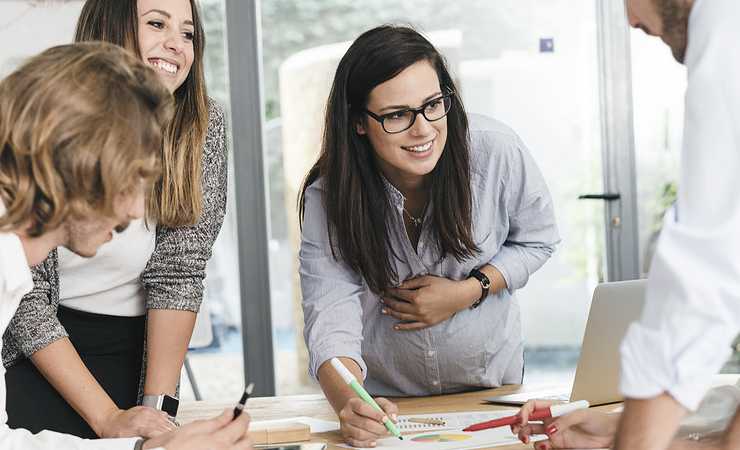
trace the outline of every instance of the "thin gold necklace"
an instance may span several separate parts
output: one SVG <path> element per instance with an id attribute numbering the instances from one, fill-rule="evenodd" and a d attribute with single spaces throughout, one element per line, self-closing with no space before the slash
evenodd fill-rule
<path id="1" fill-rule="evenodd" d="M 424 209 L 420 217 L 416 217 L 411 214 L 404 205 L 403 210 L 406 214 L 415 228 L 420 228 L 423 223 L 428 203 L 427 201 L 427 205 L 425 205 Z"/>

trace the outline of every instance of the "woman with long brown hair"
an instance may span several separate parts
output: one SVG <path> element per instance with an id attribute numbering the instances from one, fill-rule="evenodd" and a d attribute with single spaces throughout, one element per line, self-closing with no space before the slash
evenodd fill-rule
<path id="1" fill-rule="evenodd" d="M 386 433 L 382 418 L 398 412 L 394 404 L 382 398 L 377 399 L 385 413 L 375 411 L 353 394 L 328 361 L 339 357 L 373 395 L 402 396 L 435 395 L 522 382 L 523 352 L 519 307 L 514 294 L 549 258 L 559 240 L 549 190 L 524 144 L 511 129 L 493 119 L 467 114 L 443 58 L 428 40 L 409 27 L 384 26 L 367 31 L 354 42 L 339 63 L 327 105 L 323 143 L 319 159 L 308 174 L 299 201 L 302 224 L 300 270 L 310 373 L 317 378 L 340 419 L 342 434 L 351 445 L 366 447 Z"/>
<path id="2" fill-rule="evenodd" d="M 3 358 L 7 371 L 9 425 L 37 431 L 48 429 L 85 437 L 156 436 L 175 427 L 167 416 L 175 416 L 176 394 L 180 372 L 202 297 L 205 266 L 224 217 L 226 194 L 226 157 L 224 119 L 221 109 L 207 98 L 203 73 L 204 33 L 194 0 L 87 0 L 83 7 L 76 30 L 76 41 L 101 40 L 123 46 L 153 68 L 175 99 L 174 118 L 166 125 L 162 147 L 162 173 L 147 201 L 147 219 L 134 221 L 91 259 L 83 259 L 60 248 L 34 270 L 35 289 L 25 296 L 5 336 Z"/>

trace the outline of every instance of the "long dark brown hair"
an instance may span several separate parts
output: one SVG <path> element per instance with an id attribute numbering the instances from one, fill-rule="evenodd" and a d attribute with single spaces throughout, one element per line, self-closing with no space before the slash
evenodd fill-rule
<path id="1" fill-rule="evenodd" d="M 356 132 L 356 123 L 368 120 L 363 112 L 370 93 L 375 87 L 393 78 L 410 66 L 420 61 L 427 61 L 435 68 L 442 88 L 457 91 L 442 56 L 426 38 L 410 27 L 386 25 L 369 30 L 356 39 L 339 63 L 327 104 L 322 147 L 319 158 L 305 178 L 298 201 L 299 214 L 302 227 L 305 211 L 305 197 L 307 188 L 318 179 L 323 179 L 323 201 L 326 213 L 330 243 L 334 259 L 340 259 L 363 278 L 372 291 L 380 293 L 399 279 L 390 258 L 398 258 L 390 244 L 388 219 L 393 212 L 380 169 L 376 161 L 375 153 L 367 137 Z M 447 140 L 442 155 L 429 177 L 429 197 L 433 207 L 431 211 L 431 226 L 440 258 L 450 255 L 460 261 L 480 251 L 472 238 L 472 201 L 470 183 L 469 141 L 467 114 L 457 97 L 447 117 Z"/>
<path id="2" fill-rule="evenodd" d="M 162 151 L 162 177 L 156 184 L 148 202 L 148 212 L 159 224 L 172 227 L 194 224 L 200 217 L 202 210 L 201 173 L 202 148 L 208 125 L 208 106 L 203 65 L 203 55 L 205 44 L 205 37 L 197 6 L 194 0 L 190 0 L 194 27 L 193 45 L 194 57 L 188 77 L 174 93 L 175 101 L 175 114 L 165 133 L 165 139 Z M 77 23 L 75 41 L 105 41 L 124 47 L 141 58 L 138 41 L 138 21 L 137 0 L 86 0 Z"/>

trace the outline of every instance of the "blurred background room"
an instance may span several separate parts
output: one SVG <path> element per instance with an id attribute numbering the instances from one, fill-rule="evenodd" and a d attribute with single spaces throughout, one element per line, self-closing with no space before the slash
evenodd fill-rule
<path id="1" fill-rule="evenodd" d="M 567 385 L 573 379 L 593 288 L 600 282 L 645 276 L 664 212 L 674 201 L 680 151 L 686 73 L 660 41 L 627 29 L 622 3 L 609 0 L 378 0 L 199 0 L 207 40 L 205 68 L 209 95 L 224 106 L 231 122 L 228 213 L 208 267 L 205 302 L 188 357 L 189 376 L 183 371 L 182 399 L 196 398 L 190 381 L 195 379 L 199 398 L 233 401 L 243 389 L 245 377 L 258 381 L 258 393 L 283 395 L 320 392 L 319 386 L 308 377 L 297 271 L 298 226 L 296 197 L 304 175 L 318 154 L 325 101 L 337 63 L 352 40 L 367 29 L 385 23 L 410 24 L 427 35 L 448 59 L 468 112 L 489 115 L 512 126 L 527 144 L 549 184 L 563 241 L 552 259 L 518 293 L 524 322 L 526 383 Z M 0 76 L 9 73 L 21 60 L 50 46 L 71 41 L 82 1 L 0 0 Z M 578 199 L 582 194 L 620 194 L 618 201 Z M 269 282 L 253 283 L 258 274 L 268 274 Z M 725 369 L 737 372 L 736 364 Z"/>

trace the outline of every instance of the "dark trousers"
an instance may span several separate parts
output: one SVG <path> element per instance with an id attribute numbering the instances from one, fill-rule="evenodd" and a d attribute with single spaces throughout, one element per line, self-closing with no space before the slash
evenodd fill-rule
<path id="1" fill-rule="evenodd" d="M 145 331 L 145 316 L 135 317 L 123 317 L 95 314 L 59 307 L 58 318 L 68 333 L 72 343 L 90 372 L 119 408 L 126 409 L 136 406 L 141 373 Z M 8 424 L 10 428 L 24 428 L 36 433 L 42 430 L 49 430 L 71 434 L 86 438 L 98 438 L 92 429 L 47 381 L 29 359 L 24 359 L 7 369 L 6 375 Z"/>

